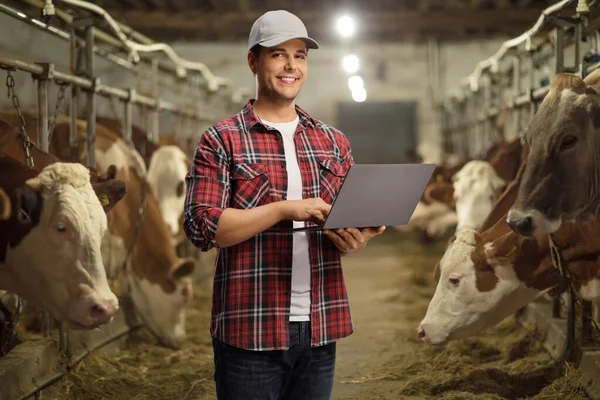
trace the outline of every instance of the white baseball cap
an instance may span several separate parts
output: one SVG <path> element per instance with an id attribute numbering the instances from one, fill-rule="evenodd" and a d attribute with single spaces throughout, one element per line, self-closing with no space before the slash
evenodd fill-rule
<path id="1" fill-rule="evenodd" d="M 278 10 L 265 13 L 254 22 L 249 35 L 248 50 L 258 44 L 264 47 L 272 47 L 292 39 L 300 39 L 306 42 L 308 48 L 318 49 L 319 45 L 315 40 L 309 37 L 305 25 L 296 15 L 284 10 Z"/>

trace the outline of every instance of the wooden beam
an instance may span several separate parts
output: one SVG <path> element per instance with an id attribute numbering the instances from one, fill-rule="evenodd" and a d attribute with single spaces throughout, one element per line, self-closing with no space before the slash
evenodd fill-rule
<path id="1" fill-rule="evenodd" d="M 249 13 L 251 10 L 250 3 L 249 5 L 249 0 L 237 0 L 237 3 L 238 11 L 242 13 Z"/>
<path id="2" fill-rule="evenodd" d="M 163 11 L 172 11 L 172 10 L 169 4 L 167 4 L 171 2 L 167 0 L 146 0 L 154 10 Z"/>
<path id="3" fill-rule="evenodd" d="M 525 8 L 529 7 L 533 0 L 519 0 L 517 4 L 517 7 L 523 9 L 521 8 Z"/>
<path id="4" fill-rule="evenodd" d="M 138 10 L 147 10 L 148 8 L 146 3 L 142 0 L 124 0 L 124 2 L 128 7 L 132 7 L 133 8 L 137 11 Z"/>
<path id="5" fill-rule="evenodd" d="M 507 29 L 520 31 L 530 28 L 540 15 L 540 9 L 509 9 L 503 10 L 482 10 L 460 9 L 440 10 L 423 13 L 416 11 L 394 12 L 362 12 L 361 17 L 360 38 L 371 38 L 391 34 L 399 36 L 435 30 L 440 32 L 473 31 L 498 31 Z M 113 17 L 142 32 L 151 32 L 164 36 L 188 37 L 192 39 L 202 39 L 219 40 L 223 38 L 230 40 L 241 40 L 246 38 L 252 24 L 262 13 L 252 11 L 243 13 L 226 11 L 219 13 L 201 13 L 193 12 L 176 14 L 160 12 L 152 12 L 120 11 L 109 11 Z M 305 11 L 296 14 L 304 21 L 311 36 L 322 38 L 334 37 L 333 23 L 330 17 L 319 12 Z"/>

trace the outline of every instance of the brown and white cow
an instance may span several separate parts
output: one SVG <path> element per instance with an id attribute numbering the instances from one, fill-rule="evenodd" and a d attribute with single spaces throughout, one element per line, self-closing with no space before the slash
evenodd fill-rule
<path id="1" fill-rule="evenodd" d="M 189 158 L 180 147 L 174 144 L 168 144 L 160 145 L 149 140 L 146 133 L 140 128 L 134 125 L 132 129 L 132 137 L 135 147 L 145 160 L 147 171 L 147 178 L 158 201 L 161 213 L 170 230 L 175 247 L 185 239 L 182 226 L 185 195 L 185 176 L 191 165 Z M 97 122 L 119 134 L 122 132 L 121 124 L 118 120 L 107 118 L 98 118 Z M 166 138 L 162 143 L 167 143 Z"/>
<path id="2" fill-rule="evenodd" d="M 193 293 L 191 277 L 195 264 L 191 258 L 178 258 L 172 245 L 170 231 L 161 215 L 158 202 L 151 187 L 146 194 L 146 205 L 143 217 L 138 228 L 139 210 L 144 200 L 143 179 L 146 172 L 145 164 L 139 153 L 133 149 L 116 133 L 100 124 L 96 125 L 96 163 L 99 172 L 105 172 L 110 165 L 116 165 L 116 178 L 126 182 L 128 195 L 108 214 L 108 231 L 103 240 L 102 251 L 104 262 L 109 276 L 114 277 L 126 264 L 126 273 L 129 290 L 136 310 L 147 327 L 157 338 L 163 344 L 170 347 L 180 347 L 185 339 L 185 309 L 191 300 Z M 59 117 L 56 123 L 56 129 L 50 149 L 61 157 L 68 157 L 75 153 L 83 163 L 86 157 L 85 144 L 81 144 L 76 152 L 69 149 L 68 141 L 69 123 L 67 118 Z M 78 136 L 85 136 L 86 122 L 78 121 Z"/>
<path id="3" fill-rule="evenodd" d="M 524 238 L 513 232 L 506 221 L 506 214 L 484 233 L 469 229 L 460 229 L 441 261 L 436 291 L 429 305 L 427 312 L 418 329 L 419 337 L 427 343 L 437 344 L 452 340 L 465 338 L 495 325 L 550 289 L 567 283 L 552 262 L 547 234 L 532 239 Z M 595 237 L 600 231 L 600 220 L 589 220 L 582 223 L 565 222 L 553 235 L 553 241 L 560 250 L 564 265 L 571 276 L 577 294 L 587 300 L 598 301 L 600 297 L 600 244 Z M 504 193 L 503 199 L 513 197 L 519 186 L 515 183 L 508 188 L 513 194 Z"/>
<path id="4" fill-rule="evenodd" d="M 451 185 L 443 183 L 437 186 L 432 186 L 426 195 L 433 199 L 454 205 L 456 209 L 457 219 L 456 230 L 466 227 L 478 230 L 507 184 L 497 173 L 495 168 L 489 162 L 478 160 L 472 160 L 467 163 L 453 176 Z"/>
<path id="5" fill-rule="evenodd" d="M 89 329 L 109 321 L 118 308 L 117 299 L 108 286 L 100 252 L 101 239 L 106 227 L 106 213 L 125 195 L 125 188 L 123 182 L 111 180 L 106 181 L 96 176 L 90 176 L 90 172 L 80 164 L 59 163 L 55 157 L 34 147 L 30 149 L 35 164 L 33 169 L 25 165 L 23 145 L 18 130 L 0 119 L 0 184 L 8 200 L 8 216 L 0 221 L 0 287 L 22 297 L 34 306 L 48 309 L 53 317 L 68 324 L 74 329 Z"/>
<path id="6" fill-rule="evenodd" d="M 103 236 L 107 228 L 106 214 L 98 197 L 91 185 L 89 172 L 82 164 L 57 162 L 45 167 L 36 177 L 26 180 L 25 185 L 9 191 L 12 207 L 11 218 L 0 222 L 0 228 L 4 233 L 0 234 L 0 288 L 17 294 L 34 306 L 47 309 L 55 319 L 67 322 L 70 327 L 76 329 L 93 328 L 108 322 L 118 309 L 118 300 L 108 285 L 100 248 Z M 0 167 L 1 174 L 8 173 L 9 169 L 4 170 Z"/>
<path id="7" fill-rule="evenodd" d="M 595 218 L 600 215 L 600 70 L 596 70 L 583 80 L 575 75 L 563 73 L 557 75 L 552 78 L 549 91 L 532 120 L 525 134 L 524 138 L 531 150 L 515 204 L 508 214 L 509 224 L 514 231 L 525 236 L 555 232 L 564 220 Z"/>

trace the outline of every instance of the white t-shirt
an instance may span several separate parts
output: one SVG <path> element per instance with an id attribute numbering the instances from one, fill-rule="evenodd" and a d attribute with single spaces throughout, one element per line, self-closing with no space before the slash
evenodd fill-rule
<path id="1" fill-rule="evenodd" d="M 306 321 L 310 320 L 311 291 L 311 278 L 308 237 L 306 232 L 293 232 L 293 239 L 292 283 L 291 294 L 290 321 Z M 274 123 L 262 120 L 265 125 L 275 128 L 281 133 L 283 141 L 288 179 L 287 200 L 302 200 L 302 182 L 300 170 L 298 163 L 294 139 L 294 135 L 300 119 L 297 116 L 294 121 L 283 123 Z M 294 228 L 304 226 L 304 222 L 294 220 L 293 224 Z"/>

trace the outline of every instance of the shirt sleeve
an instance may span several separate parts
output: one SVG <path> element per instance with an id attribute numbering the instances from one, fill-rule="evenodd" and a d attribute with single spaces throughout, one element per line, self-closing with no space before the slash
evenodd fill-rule
<path id="1" fill-rule="evenodd" d="M 229 158 L 221 141 L 212 130 L 203 133 L 194 155 L 191 168 L 186 175 L 186 192 L 183 229 L 186 235 L 193 245 L 205 252 L 217 246 L 215 241 L 217 227 L 221 214 L 229 204 L 231 186 L 230 179 Z"/>

